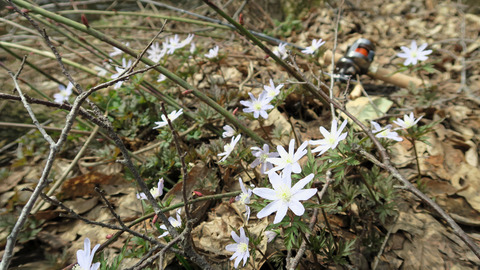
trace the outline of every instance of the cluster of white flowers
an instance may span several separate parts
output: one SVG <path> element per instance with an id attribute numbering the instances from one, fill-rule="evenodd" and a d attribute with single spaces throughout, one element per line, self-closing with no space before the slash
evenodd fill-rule
<path id="1" fill-rule="evenodd" d="M 319 129 L 324 138 L 319 140 L 312 140 L 304 142 L 295 150 L 295 140 L 293 139 L 289 142 L 288 153 L 282 145 L 277 146 L 277 152 L 270 153 L 268 144 L 263 145 L 263 149 L 256 147 L 251 147 L 252 153 L 256 158 L 250 166 L 253 168 L 261 164 L 261 172 L 267 174 L 272 188 L 257 187 L 252 190 L 246 189 L 241 179 L 239 180 L 242 191 L 241 195 L 237 196 L 236 200 L 244 203 L 246 208 L 247 221 L 250 214 L 250 209 L 248 205 L 252 193 L 260 197 L 270 201 L 268 205 L 257 213 L 257 218 L 264 218 L 276 212 L 273 223 L 278 223 L 282 221 L 286 215 L 289 209 L 297 216 L 303 216 L 305 209 L 301 201 L 309 200 L 318 190 L 315 188 L 310 188 L 304 189 L 313 179 L 315 175 L 311 174 L 298 181 L 292 187 L 292 173 L 301 173 L 302 169 L 299 162 L 307 153 L 306 147 L 310 144 L 316 146 L 311 152 L 321 155 L 328 151 L 336 148 L 340 142 L 346 139 L 348 132 L 343 132 L 348 122 L 345 119 L 339 127 L 336 118 L 332 121 L 330 132 L 321 126 Z M 238 236 L 232 231 L 232 236 L 237 244 L 227 245 L 227 250 L 235 252 L 231 258 L 232 260 L 236 257 L 235 267 L 238 267 L 239 262 L 243 259 L 245 264 L 249 256 L 248 246 L 249 240 L 244 234 L 242 227 L 240 236 Z M 378 123 L 371 121 L 373 132 L 378 138 L 385 138 L 397 141 L 403 140 L 398 133 L 392 130 L 392 125 L 388 125 L 382 128 Z M 395 129 L 408 129 L 415 125 L 421 118 L 415 119 L 413 113 L 404 116 L 403 120 L 399 118 L 393 122 L 400 127 Z M 268 241 L 273 241 L 277 234 L 271 231 L 265 231 Z"/>
<path id="2" fill-rule="evenodd" d="M 305 141 L 295 150 L 295 139 L 291 139 L 287 149 L 280 145 L 276 145 L 277 152 L 270 152 L 269 144 L 264 144 L 262 148 L 258 147 L 251 147 L 252 155 L 256 158 L 249 166 L 254 168 L 260 165 L 260 172 L 268 176 L 271 188 L 261 187 L 247 188 L 241 178 L 238 179 L 242 193 L 234 199 L 245 205 L 245 222 L 249 221 L 251 210 L 249 206 L 252 194 L 271 202 L 256 214 L 258 219 L 267 217 L 276 212 L 273 223 L 278 223 L 282 221 L 290 210 L 297 216 L 302 216 L 305 212 L 305 208 L 301 202 L 309 199 L 319 191 L 315 188 L 304 188 L 312 182 L 314 177 L 312 173 L 292 184 L 292 174 L 298 174 L 302 172 L 300 161 L 307 153 L 308 144 L 316 147 L 311 150 L 319 156 L 330 150 L 334 150 L 347 136 L 349 132 L 343 132 L 349 122 L 345 119 L 341 124 L 334 118 L 331 123 L 330 131 L 320 125 L 319 129 L 323 139 Z M 253 117 L 268 119 L 268 110 L 275 108 L 271 103 L 280 93 L 284 84 L 275 85 L 274 81 L 270 79 L 269 84 L 263 86 L 263 90 L 257 98 L 252 93 L 248 93 L 250 100 L 242 100 L 243 112 L 248 113 L 253 113 Z M 164 57 L 190 44 L 190 54 L 196 51 L 196 44 L 192 42 L 194 35 L 190 34 L 187 38 L 181 41 L 177 35 L 166 39 L 161 46 L 156 41 L 147 52 L 148 58 L 155 62 L 159 62 Z M 395 130 L 408 129 L 415 125 L 422 117 L 415 119 L 414 114 L 410 114 L 393 121 L 398 127 L 394 129 L 390 123 L 383 128 L 377 122 L 371 121 L 372 131 L 376 137 L 399 141 L 403 140 Z M 236 269 L 242 260 L 244 267 L 249 257 L 249 240 L 242 226 L 239 236 L 233 230 L 231 234 L 235 244 L 226 245 L 226 250 L 234 252 L 230 260 L 235 259 L 234 265 Z M 417 64 L 417 62 L 426 60 L 432 51 L 426 49 L 426 43 L 417 48 L 416 42 L 412 41 L 411 48 L 400 47 L 404 51 L 397 56 L 406 58 L 404 65 Z M 231 142 L 224 145 L 224 152 L 218 154 L 221 163 L 231 155 L 242 136 L 230 125 L 224 125 L 222 138 L 231 138 Z M 77 258 L 80 269 L 95 269 L 99 268 L 99 263 L 90 266 L 98 244 L 90 254 L 90 240 L 85 238 L 85 250 L 77 251 Z M 167 125 L 167 118 L 174 122 L 183 112 L 181 108 L 177 111 L 172 111 L 168 116 L 162 115 L 162 121 L 156 122 L 155 130 Z M 56 102 L 61 103 L 67 100 L 71 93 L 73 85 L 69 84 L 67 88 L 60 86 L 60 93 L 54 95 Z M 325 42 L 321 39 L 313 39 L 312 44 L 300 52 L 306 54 L 315 54 Z M 282 59 L 286 59 L 288 55 L 285 43 L 281 43 L 272 50 L 275 55 Z M 162 177 L 150 191 L 154 198 L 160 197 L 163 193 L 164 181 Z M 122 67 L 116 67 L 117 73 L 111 76 L 114 80 L 132 65 L 132 61 L 122 58 Z M 179 208 L 175 217 L 169 217 L 169 221 L 173 227 L 178 228 L 182 226 L 182 221 Z M 203 56 L 209 59 L 218 58 L 219 46 L 214 46 Z M 265 235 L 270 243 L 278 235 L 275 231 L 266 231 Z M 159 238 L 163 237 L 169 234 L 165 225 L 159 227 L 165 231 Z M 114 48 L 111 57 L 121 54 L 121 50 Z M 143 200 L 147 199 L 144 193 L 138 193 L 137 198 Z M 161 73 L 157 81 L 162 82 L 167 78 Z M 115 83 L 115 90 L 122 85 L 122 81 Z"/>
<path id="3" fill-rule="evenodd" d="M 270 78 L 270 85 L 264 85 L 264 90 L 257 99 L 252 93 L 248 93 L 251 99 L 252 100 L 243 100 L 239 102 L 246 107 L 242 110 L 247 113 L 253 112 L 255 118 L 261 116 L 265 119 L 268 119 L 268 115 L 267 111 L 275 107 L 269 103 L 280 93 L 280 89 L 285 85 L 281 84 L 275 86 L 274 82 Z"/>
<path id="4" fill-rule="evenodd" d="M 181 42 L 179 37 L 176 33 L 173 37 L 167 37 L 161 47 L 158 42 L 153 43 L 147 51 L 148 57 L 151 60 L 156 63 L 160 61 L 165 55 L 172 55 L 177 50 L 183 48 L 192 42 L 194 35 L 190 34 L 183 40 Z"/>
<path id="5" fill-rule="evenodd" d="M 300 51 L 303 53 L 306 54 L 315 54 L 320 47 L 326 42 L 321 39 L 313 39 L 311 45 Z M 272 49 L 272 51 L 275 55 L 283 60 L 287 58 L 288 56 L 288 52 L 286 48 L 287 43 L 280 43 L 280 44 Z"/>

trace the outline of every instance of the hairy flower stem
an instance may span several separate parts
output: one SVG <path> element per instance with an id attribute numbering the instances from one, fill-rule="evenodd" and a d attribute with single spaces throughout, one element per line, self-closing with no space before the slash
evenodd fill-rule
<path id="1" fill-rule="evenodd" d="M 413 145 L 413 149 L 415 156 L 417 166 L 418 176 L 418 181 L 420 181 L 422 176 L 421 171 L 419 160 L 418 154 L 415 142 L 415 138 L 414 137 L 410 137 L 409 140 L 412 144 Z"/>
<path id="2" fill-rule="evenodd" d="M 339 251 L 338 245 L 334 238 L 333 231 L 328 220 L 328 218 L 323 208 L 321 208 L 321 211 L 325 221 L 327 227 L 330 233 L 331 239 L 332 237 L 332 243 L 333 241 L 337 254 Z"/>
<path id="3" fill-rule="evenodd" d="M 258 121 L 261 128 L 267 138 L 267 140 L 270 144 L 270 148 L 271 147 L 275 146 L 275 143 L 274 145 L 270 136 L 269 131 L 268 133 L 264 125 L 264 121 L 263 119 L 259 119 Z"/>
<path id="4" fill-rule="evenodd" d="M 187 219 L 187 220 L 191 220 L 191 215 L 189 210 L 188 199 L 187 195 L 186 194 L 186 185 L 188 174 L 187 167 L 185 163 L 185 158 L 186 153 L 182 153 L 182 151 L 180 147 L 179 137 L 177 132 L 174 128 L 171 121 L 165 108 L 165 104 L 161 102 L 161 108 L 170 129 L 171 130 L 175 145 L 178 154 L 181 162 L 183 178 L 182 192 L 183 200 L 185 203 L 185 211 Z"/>
<path id="5" fill-rule="evenodd" d="M 264 252 L 261 251 L 261 249 L 252 243 L 251 242 L 251 246 L 260 253 L 267 264 L 268 265 L 270 270 L 274 270 L 274 268 L 273 267 L 264 253 Z"/>

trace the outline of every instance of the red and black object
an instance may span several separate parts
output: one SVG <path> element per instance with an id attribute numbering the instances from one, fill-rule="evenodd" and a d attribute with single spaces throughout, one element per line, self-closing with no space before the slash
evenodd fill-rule
<path id="1" fill-rule="evenodd" d="M 336 73 L 341 75 L 341 77 L 346 77 L 360 75 L 367 73 L 375 55 L 375 47 L 373 43 L 369 40 L 364 38 L 360 38 L 353 43 L 349 48 L 344 56 L 337 61 L 336 66 Z"/>

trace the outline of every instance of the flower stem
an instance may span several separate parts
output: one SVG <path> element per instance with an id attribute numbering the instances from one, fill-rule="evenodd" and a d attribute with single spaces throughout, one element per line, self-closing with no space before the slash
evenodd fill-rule
<path id="1" fill-rule="evenodd" d="M 263 124 L 263 120 L 259 119 L 259 124 L 262 130 L 265 134 L 266 136 L 268 141 L 273 148 L 274 145 L 271 139 L 270 135 L 267 131 L 264 125 Z"/>
<path id="2" fill-rule="evenodd" d="M 419 159 L 415 142 L 415 138 L 414 137 L 410 137 L 409 141 L 413 144 L 413 148 L 417 165 L 418 177 L 418 181 L 420 181 L 421 177 L 422 173 L 421 175 L 421 170 L 420 166 Z"/>
<path id="3" fill-rule="evenodd" d="M 325 221 L 327 227 L 330 233 L 330 235 L 335 246 L 336 252 L 339 252 L 339 249 L 337 244 L 334 238 L 333 234 L 333 230 L 332 230 L 325 212 L 323 208 L 321 208 L 321 211 Z"/>

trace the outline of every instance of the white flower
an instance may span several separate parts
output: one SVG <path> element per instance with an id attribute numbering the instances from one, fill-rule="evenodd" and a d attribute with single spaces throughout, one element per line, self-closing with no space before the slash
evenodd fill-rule
<path id="1" fill-rule="evenodd" d="M 102 77 L 106 76 L 107 72 L 108 72 L 107 69 L 103 68 L 104 67 L 94 66 L 93 69 L 97 71 L 98 71 L 97 76 Z"/>
<path id="2" fill-rule="evenodd" d="M 248 93 L 251 99 L 251 101 L 247 101 L 243 100 L 239 102 L 246 107 L 248 107 L 243 109 L 243 111 L 247 113 L 252 112 L 254 113 L 254 118 L 258 118 L 260 114 L 264 119 L 268 119 L 268 115 L 266 111 L 267 110 L 274 108 L 274 106 L 270 104 L 272 98 L 268 97 L 266 92 L 264 90 L 260 95 L 258 99 L 255 98 L 252 93 Z"/>
<path id="3" fill-rule="evenodd" d="M 154 187 L 150 189 L 150 192 L 153 197 L 156 198 L 160 197 L 163 194 L 164 180 L 162 177 L 158 182 L 157 187 Z M 141 192 L 143 193 L 137 193 L 137 199 L 147 200 L 145 193 Z"/>
<path id="4" fill-rule="evenodd" d="M 284 86 L 284 84 L 280 84 L 277 86 L 275 86 L 273 81 L 274 80 L 270 79 L 270 86 L 266 85 L 264 85 L 264 89 L 267 93 L 267 95 L 268 97 L 273 99 L 274 98 L 280 93 L 280 89 Z"/>
<path id="5" fill-rule="evenodd" d="M 277 235 L 278 234 L 274 231 L 273 231 L 268 230 L 264 232 L 267 238 L 267 242 L 269 243 L 273 241 Z"/>
<path id="6" fill-rule="evenodd" d="M 266 174 L 266 171 L 268 171 L 273 168 L 273 165 L 266 159 L 271 158 L 277 157 L 280 155 L 276 152 L 269 152 L 269 145 L 264 143 L 263 147 L 263 151 L 261 148 L 257 147 L 251 147 L 252 153 L 256 158 L 250 165 L 251 168 L 254 168 L 260 164 L 261 164 L 261 166 L 260 170 L 262 174 Z"/>
<path id="7" fill-rule="evenodd" d="M 129 60 L 128 63 L 127 63 L 125 58 L 122 58 L 122 67 L 115 67 L 115 68 L 117 72 L 116 74 L 111 75 L 111 78 L 114 79 L 118 78 L 123 72 L 132 66 L 132 60 Z M 114 86 L 114 89 L 116 89 L 120 88 L 123 83 L 123 80 L 119 80 L 121 81 L 116 82 Z"/>
<path id="8" fill-rule="evenodd" d="M 397 141 L 403 141 L 403 138 L 400 137 L 397 132 L 391 131 L 392 125 L 388 125 L 383 128 L 376 122 L 375 121 L 371 121 L 371 124 L 373 128 L 372 132 L 374 133 L 376 137 L 381 138 L 386 138 L 391 139 Z"/>
<path id="9" fill-rule="evenodd" d="M 194 37 L 194 34 L 188 34 L 187 38 L 180 43 L 182 47 L 183 47 L 191 43 Z"/>
<path id="10" fill-rule="evenodd" d="M 307 47 L 303 50 L 300 52 L 307 54 L 314 54 L 318 48 L 319 48 L 326 42 L 321 40 L 323 39 L 313 39 L 312 41 L 312 45 Z"/>
<path id="11" fill-rule="evenodd" d="M 309 183 L 313 179 L 314 175 L 313 173 L 300 180 L 292 187 L 291 182 L 292 182 L 290 173 L 283 173 L 279 175 L 274 172 L 268 174 L 270 183 L 272 184 L 273 189 L 267 188 L 254 188 L 253 193 L 260 197 L 269 200 L 273 200 L 267 206 L 257 213 L 257 218 L 262 218 L 268 216 L 274 212 L 277 212 L 273 223 L 278 223 L 282 221 L 289 209 L 291 209 L 294 214 L 298 216 L 303 216 L 305 209 L 300 200 L 307 200 L 313 196 L 318 190 L 314 188 L 310 189 L 303 189 L 303 187 Z"/>
<path id="12" fill-rule="evenodd" d="M 116 47 L 113 47 L 114 51 L 108 55 L 110 56 L 111 57 L 112 57 L 123 54 L 123 51 Z M 129 42 L 128 42 L 124 45 L 128 47 L 129 46 Z"/>
<path id="13" fill-rule="evenodd" d="M 167 78 L 164 74 L 160 74 L 157 80 L 157 82 L 162 82 L 166 80 Z"/>
<path id="14" fill-rule="evenodd" d="M 160 61 L 165 55 L 167 51 L 167 50 L 166 46 L 162 46 L 162 48 L 160 48 L 160 46 L 158 42 L 156 42 L 151 45 L 151 46 L 147 51 L 149 59 L 156 63 Z"/>
<path id="15" fill-rule="evenodd" d="M 181 115 L 183 114 L 183 109 L 179 109 L 178 111 L 175 110 L 168 114 L 168 119 L 172 122 L 176 119 Z M 157 129 L 165 126 L 168 125 L 168 121 L 164 114 L 162 114 L 161 117 L 162 121 L 158 121 L 154 123 L 158 126 L 156 126 L 152 129 Z"/>
<path id="16" fill-rule="evenodd" d="M 95 270 L 99 269 L 100 265 L 100 262 L 94 263 L 92 266 L 92 262 L 96 251 L 100 246 L 100 244 L 95 245 L 92 251 L 90 251 L 91 246 L 89 238 L 85 238 L 84 243 L 84 250 L 78 250 L 77 253 L 77 265 L 75 265 L 73 269 L 78 270 Z"/>
<path id="17" fill-rule="evenodd" d="M 70 81 L 66 88 L 65 87 L 64 85 L 59 85 L 59 88 L 60 92 L 53 95 L 54 99 L 55 102 L 61 104 L 68 100 L 69 97 L 72 93 L 73 85 Z"/>
<path id="18" fill-rule="evenodd" d="M 190 48 L 189 52 L 191 53 L 189 54 L 194 54 L 194 53 L 196 50 L 196 46 L 194 42 L 192 42 Z"/>
<path id="19" fill-rule="evenodd" d="M 224 152 L 217 155 L 218 156 L 225 156 L 219 161 L 221 162 L 225 160 L 231 153 L 234 149 L 236 144 L 237 144 L 241 137 L 241 134 L 240 134 L 235 137 L 232 137 L 231 142 L 231 143 L 226 144 L 224 147 Z"/>
<path id="20" fill-rule="evenodd" d="M 223 131 L 222 136 L 224 138 L 226 138 L 231 137 L 235 135 L 235 131 L 231 126 L 227 125 L 223 126 L 224 133 Z"/>
<path id="21" fill-rule="evenodd" d="M 287 58 L 288 56 L 288 54 L 286 48 L 285 48 L 287 44 L 285 43 L 280 43 L 279 46 L 275 47 L 274 48 L 272 51 L 276 56 L 282 59 L 282 60 Z"/>
<path id="22" fill-rule="evenodd" d="M 401 48 L 403 52 L 397 54 L 397 56 L 402 58 L 406 58 L 404 65 L 407 66 L 411 64 L 416 65 L 418 61 L 423 61 L 428 59 L 427 55 L 431 54 L 432 50 L 425 50 L 425 48 L 429 45 L 426 43 L 422 44 L 421 46 L 417 48 L 417 44 L 415 40 L 412 40 L 411 44 L 411 48 L 405 47 L 406 46 L 401 46 Z"/>
<path id="23" fill-rule="evenodd" d="M 294 147 L 295 145 L 295 139 L 291 139 L 289 146 L 289 153 L 286 152 L 283 146 L 278 145 L 277 148 L 278 154 L 281 156 L 278 158 L 274 157 L 270 157 L 265 160 L 277 166 L 266 172 L 268 173 L 274 171 L 283 170 L 284 174 L 289 174 L 286 172 L 300 173 L 302 169 L 298 162 L 301 158 L 307 154 L 306 148 L 309 142 L 303 142 L 301 146 L 300 146 L 295 153 Z"/>
<path id="24" fill-rule="evenodd" d="M 250 202 L 250 198 L 252 194 L 252 190 L 248 188 L 248 190 L 245 186 L 242 180 L 243 179 L 239 177 L 239 182 L 242 192 L 240 195 L 236 196 L 235 201 L 239 201 L 245 205 L 246 209 L 246 220 L 249 220 L 250 214 L 250 208 L 248 205 Z"/>
<path id="25" fill-rule="evenodd" d="M 169 54 L 173 54 L 175 51 L 176 50 L 184 47 L 189 44 L 192 40 L 194 36 L 193 34 L 189 34 L 187 38 L 184 40 L 180 42 L 177 34 L 175 34 L 173 38 L 169 38 L 167 42 L 166 40 L 165 47 L 167 50 L 168 55 Z"/>
<path id="26" fill-rule="evenodd" d="M 172 217 L 169 217 L 168 220 L 173 227 L 178 228 L 182 226 L 182 221 L 180 215 L 181 211 L 180 207 L 176 212 L 176 219 Z M 169 234 L 168 230 L 165 224 L 164 224 L 159 227 L 164 230 L 166 231 L 161 235 L 157 238 L 162 238 L 167 235 Z"/>
<path id="27" fill-rule="evenodd" d="M 235 257 L 234 267 L 237 268 L 241 260 L 243 259 L 243 266 L 245 266 L 249 256 L 249 240 L 246 236 L 243 228 L 244 227 L 240 228 L 240 236 L 238 236 L 233 230 L 231 233 L 233 240 L 237 243 L 235 244 L 230 244 L 226 246 L 226 250 L 234 253 L 230 259 L 232 261 Z"/>
<path id="28" fill-rule="evenodd" d="M 337 131 L 337 122 L 334 118 L 331 125 L 331 132 L 329 132 L 322 126 L 320 127 L 320 131 L 324 137 L 324 139 L 318 140 L 311 140 L 309 144 L 316 145 L 321 145 L 312 150 L 312 153 L 321 152 L 317 155 L 321 155 L 330 149 L 335 149 L 340 141 L 344 140 L 347 136 L 347 132 L 341 133 L 347 124 L 347 120 L 345 120 Z"/>
<path id="29" fill-rule="evenodd" d="M 400 128 L 397 129 L 408 129 L 413 126 L 417 124 L 417 122 L 424 116 L 420 116 L 416 121 L 413 113 L 412 111 L 409 115 L 404 115 L 404 119 L 403 120 L 399 118 L 398 119 L 393 121 L 394 123 L 400 127 Z"/>
<path id="30" fill-rule="evenodd" d="M 215 46 L 214 48 L 210 49 L 208 53 L 204 55 L 206 57 L 210 59 L 216 58 L 218 56 L 219 46 Z"/>

